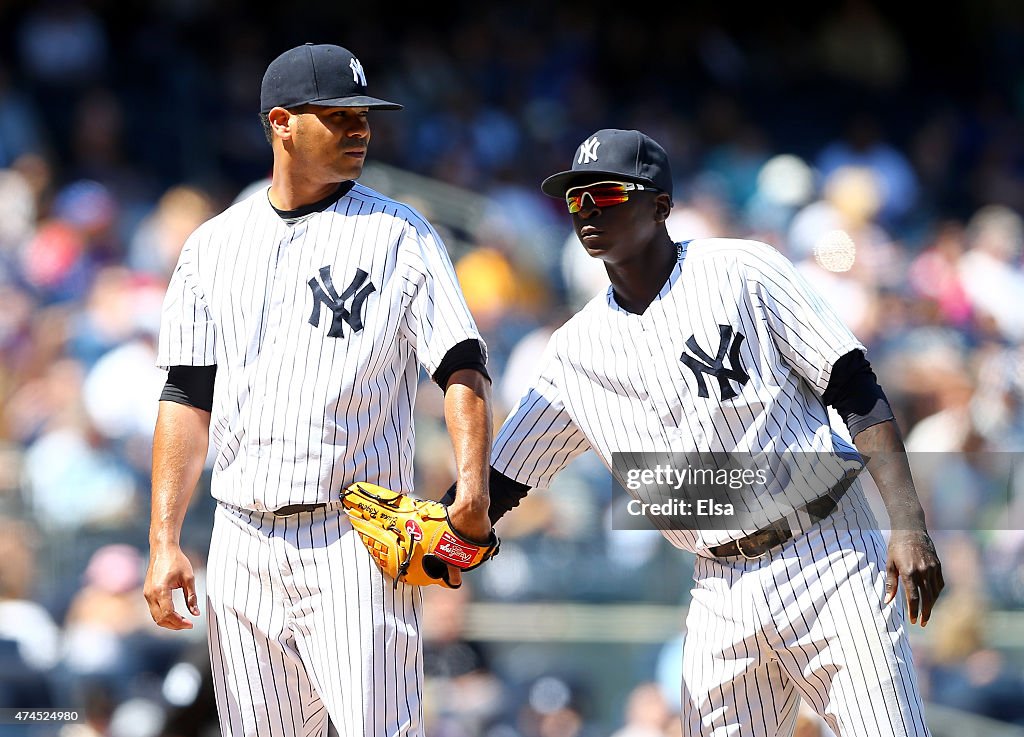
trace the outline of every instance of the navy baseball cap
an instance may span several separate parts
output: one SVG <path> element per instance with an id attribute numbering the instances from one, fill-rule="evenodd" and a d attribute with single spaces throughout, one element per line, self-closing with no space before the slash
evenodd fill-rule
<path id="1" fill-rule="evenodd" d="M 608 179 L 635 182 L 651 186 L 670 195 L 673 189 L 673 181 L 667 153 L 659 144 L 646 135 L 636 130 L 602 129 L 588 137 L 577 149 L 571 169 L 550 176 L 541 183 L 541 190 L 550 197 L 563 198 L 567 189 L 580 184 Z"/>
<path id="2" fill-rule="evenodd" d="M 264 75 L 261 88 L 261 113 L 267 113 L 274 107 L 294 107 L 306 104 L 328 107 L 366 107 L 372 109 L 399 110 L 402 105 L 368 96 L 365 73 L 359 60 L 348 50 L 336 45 L 307 43 L 284 52 L 271 62 Z"/>

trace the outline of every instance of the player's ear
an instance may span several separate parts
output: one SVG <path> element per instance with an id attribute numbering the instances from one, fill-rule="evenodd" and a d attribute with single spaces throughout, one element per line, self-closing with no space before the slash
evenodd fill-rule
<path id="1" fill-rule="evenodd" d="M 288 139 L 292 137 L 294 117 L 291 112 L 284 108 L 280 107 L 274 107 L 268 114 L 269 123 L 275 137 L 284 139 Z"/>
<path id="2" fill-rule="evenodd" d="M 670 195 L 666 193 L 658 193 L 655 197 L 654 201 L 655 207 L 655 221 L 659 223 L 665 222 L 668 218 L 672 207 L 672 200 Z"/>

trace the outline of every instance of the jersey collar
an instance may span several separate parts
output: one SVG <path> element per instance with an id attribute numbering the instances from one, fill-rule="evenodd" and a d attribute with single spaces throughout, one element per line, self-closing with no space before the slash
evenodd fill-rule
<path id="1" fill-rule="evenodd" d="M 682 273 L 682 266 L 690 240 L 676 243 L 677 262 L 662 288 L 644 312 L 638 315 L 625 309 L 616 301 L 613 287 L 609 284 L 606 294 L 606 302 L 613 311 L 629 318 L 641 318 L 646 315 L 667 296 Z"/>
<path id="2" fill-rule="evenodd" d="M 277 215 L 282 219 L 287 221 L 303 217 L 310 214 L 324 211 L 338 201 L 351 190 L 356 182 L 349 180 L 340 183 L 335 191 L 326 197 L 316 202 L 291 210 L 280 210 L 271 203 L 271 206 Z M 269 203 L 269 187 L 267 191 Z"/>

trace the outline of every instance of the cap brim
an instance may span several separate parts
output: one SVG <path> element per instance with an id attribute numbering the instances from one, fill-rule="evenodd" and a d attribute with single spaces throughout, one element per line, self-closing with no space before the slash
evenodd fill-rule
<path id="1" fill-rule="evenodd" d="M 328 107 L 366 107 L 371 109 L 394 110 L 399 110 L 403 109 L 403 105 L 367 96 L 350 96 L 343 98 L 338 98 L 326 100 L 321 100 L 309 103 L 314 105 Z"/>
<path id="2" fill-rule="evenodd" d="M 603 181 L 618 181 L 635 182 L 648 185 L 655 186 L 652 180 L 640 177 L 625 175 L 619 172 L 590 170 L 568 170 L 550 176 L 542 182 L 541 189 L 544 194 L 554 198 L 563 198 L 569 188 L 590 182 Z"/>
<path id="3" fill-rule="evenodd" d="M 322 100 L 318 99 L 272 106 L 271 108 L 262 110 L 263 113 L 268 113 L 272 108 L 277 106 L 291 108 L 307 105 L 326 107 L 366 107 L 370 109 L 391 110 L 403 110 L 403 105 L 368 96 L 355 95 L 346 97 Z"/>

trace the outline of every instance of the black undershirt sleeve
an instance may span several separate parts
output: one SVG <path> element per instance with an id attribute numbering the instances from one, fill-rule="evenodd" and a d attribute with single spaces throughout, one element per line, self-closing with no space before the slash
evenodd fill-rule
<path id="1" fill-rule="evenodd" d="M 170 366 L 168 373 L 168 377 L 159 399 L 195 407 L 208 412 L 212 411 L 214 387 L 217 365 L 210 366 Z"/>
<path id="2" fill-rule="evenodd" d="M 489 486 L 490 498 L 489 517 L 492 525 L 496 523 L 502 516 L 518 505 L 527 494 L 531 487 L 515 481 L 491 467 L 489 477 Z M 456 495 L 456 485 L 453 484 L 440 501 L 447 506 L 454 502 Z"/>
<path id="3" fill-rule="evenodd" d="M 894 419 L 890 405 L 869 363 L 862 350 L 854 350 L 840 357 L 833 366 L 829 381 L 823 396 L 823 401 L 828 405 L 834 407 L 848 428 L 852 437 L 871 426 Z"/>
<path id="4" fill-rule="evenodd" d="M 487 372 L 483 352 L 479 341 L 475 339 L 468 339 L 457 344 L 448 350 L 431 378 L 445 391 L 452 375 L 457 371 L 463 369 L 472 369 L 478 371 L 490 382 L 491 378 Z"/>

